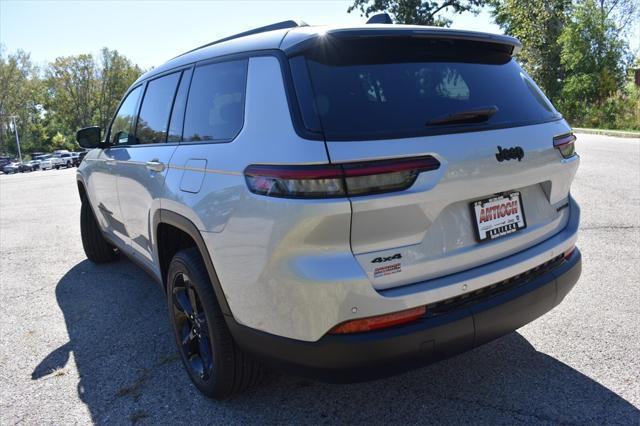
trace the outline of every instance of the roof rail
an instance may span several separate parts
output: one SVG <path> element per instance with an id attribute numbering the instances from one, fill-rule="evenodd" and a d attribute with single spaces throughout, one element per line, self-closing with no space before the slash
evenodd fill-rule
<path id="1" fill-rule="evenodd" d="M 200 46 L 183 53 L 177 56 L 173 59 L 212 45 L 231 40 L 255 34 L 276 30 L 300 27 L 309 25 L 303 21 L 287 20 L 268 25 L 243 32 L 220 39 Z"/>

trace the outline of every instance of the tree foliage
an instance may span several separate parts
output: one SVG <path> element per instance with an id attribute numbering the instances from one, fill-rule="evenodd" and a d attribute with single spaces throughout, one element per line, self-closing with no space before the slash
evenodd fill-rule
<path id="1" fill-rule="evenodd" d="M 41 107 L 44 97 L 43 87 L 38 77 L 39 70 L 32 62 L 28 53 L 20 50 L 12 54 L 5 56 L 4 49 L 0 45 L 0 152 L 15 150 L 14 134 L 10 127 L 11 117 L 16 115 L 16 121 L 21 139 L 28 141 L 36 139 L 42 134 L 42 126 Z"/>
<path id="2" fill-rule="evenodd" d="M 82 54 L 81 55 L 57 58 L 47 69 L 46 74 L 49 98 L 47 102 L 47 109 L 53 117 L 67 129 L 76 129 L 90 125 L 93 119 L 93 113 L 95 109 L 96 81 L 96 67 L 92 55 Z"/>
<path id="3" fill-rule="evenodd" d="M 614 22 L 605 15 L 603 10 L 592 0 L 587 0 L 576 5 L 574 12 L 568 22 L 558 41 L 561 47 L 560 59 L 566 74 L 563 84 L 561 99 L 558 105 L 565 115 L 572 119 L 576 119 L 584 115 L 587 109 L 609 98 L 617 91 L 624 87 L 626 66 L 630 61 L 627 46 L 624 40 L 618 36 L 618 31 Z"/>
<path id="4" fill-rule="evenodd" d="M 97 114 L 94 123 L 105 129 L 108 125 L 122 96 L 128 88 L 140 75 L 142 71 L 138 66 L 134 64 L 127 58 L 121 55 L 116 51 L 103 48 L 100 53 L 100 66 L 96 78 L 99 83 L 96 110 Z"/>
<path id="5" fill-rule="evenodd" d="M 568 120 L 575 125 L 611 127 L 640 128 L 640 122 L 633 123 L 633 115 L 626 112 L 638 110 L 636 91 L 633 86 L 625 84 L 626 71 L 631 62 L 631 56 L 623 35 L 635 22 L 627 16 L 638 16 L 638 0 L 548 0 L 543 2 L 534 0 L 490 0 L 495 20 L 508 34 L 519 38 L 523 43 L 523 48 L 517 59 L 542 88 Z"/>
<path id="6" fill-rule="evenodd" d="M 452 11 L 455 13 L 469 12 L 477 13 L 480 6 L 485 4 L 488 0 L 442 0 L 438 1 L 420 0 L 354 0 L 353 4 L 348 9 L 349 14 L 355 10 L 359 10 L 362 16 L 368 17 L 373 14 L 381 12 L 388 12 L 396 23 L 407 24 L 442 26 L 447 27 L 451 25 L 452 21 L 445 17 L 438 15 L 445 11 Z"/>
<path id="7" fill-rule="evenodd" d="M 123 94 L 142 72 L 140 68 L 116 51 L 103 48 L 97 59 L 93 55 L 85 54 L 58 58 L 49 64 L 43 72 L 33 65 L 28 54 L 20 50 L 6 56 L 4 50 L 0 49 L 0 153 L 16 153 L 14 135 L 10 130 L 8 125 L 10 116 L 16 115 L 23 151 L 49 151 L 55 149 L 68 149 L 74 146 L 74 134 L 77 129 L 91 125 L 97 125 L 106 128 Z"/>
<path id="8" fill-rule="evenodd" d="M 572 0 L 550 0 L 546 1 L 532 0 L 491 0 L 492 13 L 496 23 L 502 27 L 506 33 L 519 39 L 523 44 L 523 49 L 518 55 L 518 60 L 551 100 L 555 102 L 559 97 L 562 87 L 562 81 L 564 74 L 561 64 L 560 57 L 561 47 L 558 41 L 568 20 Z"/>

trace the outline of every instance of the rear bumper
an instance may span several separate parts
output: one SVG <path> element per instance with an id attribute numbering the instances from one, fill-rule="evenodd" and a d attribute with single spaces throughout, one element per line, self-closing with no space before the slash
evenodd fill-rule
<path id="1" fill-rule="evenodd" d="M 316 342 L 306 342 L 273 335 L 240 325 L 228 317 L 228 322 L 232 335 L 241 348 L 275 367 L 300 375 L 330 382 L 354 382 L 387 376 L 434 362 L 471 349 L 515 330 L 541 316 L 559 304 L 578 281 L 581 271 L 581 253 L 576 249 L 569 258 L 545 273 L 494 295 L 435 316 L 427 317 L 413 323 L 385 330 L 351 335 L 326 335 Z"/>

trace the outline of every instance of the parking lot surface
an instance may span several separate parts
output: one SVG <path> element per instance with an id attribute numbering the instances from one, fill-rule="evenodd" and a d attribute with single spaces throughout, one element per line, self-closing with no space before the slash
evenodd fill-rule
<path id="1" fill-rule="evenodd" d="M 422 369 L 383 380 L 351 385 L 329 385 L 285 375 L 271 374 L 262 385 L 229 401 L 215 402 L 202 397 L 190 383 L 179 360 L 170 328 L 162 291 L 147 275 L 127 260 L 100 266 L 87 262 L 81 246 L 79 230 L 79 202 L 73 169 L 0 176 L 0 424 L 136 423 L 147 424 L 170 423 L 465 423 L 498 424 L 545 423 L 640 424 L 640 140 L 580 134 L 577 147 L 583 159 L 572 192 L 583 208 L 579 244 L 583 254 L 583 275 L 572 293 L 552 312 L 511 334 L 472 351 Z"/>

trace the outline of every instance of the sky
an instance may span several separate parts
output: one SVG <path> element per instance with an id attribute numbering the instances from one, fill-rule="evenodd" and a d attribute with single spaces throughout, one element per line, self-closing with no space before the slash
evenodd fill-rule
<path id="1" fill-rule="evenodd" d="M 126 1 L 104 1 L 0 0 L 0 41 L 9 53 L 21 49 L 31 53 L 31 57 L 38 65 L 44 65 L 57 57 L 85 53 L 97 54 L 103 46 L 117 50 L 145 69 L 157 66 L 181 53 L 214 40 L 250 29 L 289 19 L 302 20 L 310 24 L 352 25 L 365 23 L 366 19 L 357 12 L 347 13 L 351 0 L 207 1 L 156 1 L 148 0 Z M 492 23 L 490 16 L 486 11 L 477 16 L 469 13 L 456 16 L 452 27 L 496 33 L 501 33 L 500 28 Z"/>
<path id="2" fill-rule="evenodd" d="M 33 60 L 42 67 L 57 57 L 85 53 L 97 54 L 103 46 L 117 50 L 145 69 L 150 69 L 181 53 L 214 40 L 250 29 L 289 19 L 302 20 L 310 24 L 350 25 L 365 23 L 366 19 L 357 12 L 346 13 L 352 0 L 203 0 L 196 1 L 120 0 L 77 0 L 73 1 L 35 0 L 0 0 L 0 41 L 8 53 L 20 49 L 30 52 Z M 468 13 L 453 16 L 453 28 L 502 33 L 501 29 L 493 23 L 490 14 L 485 9 L 478 16 Z M 634 51 L 640 50 L 640 24 L 629 40 Z"/>

